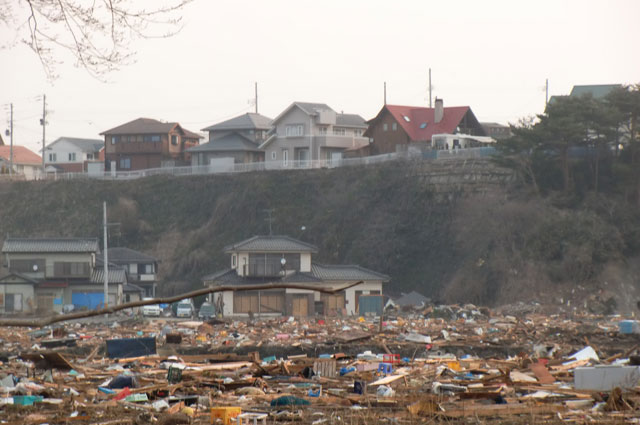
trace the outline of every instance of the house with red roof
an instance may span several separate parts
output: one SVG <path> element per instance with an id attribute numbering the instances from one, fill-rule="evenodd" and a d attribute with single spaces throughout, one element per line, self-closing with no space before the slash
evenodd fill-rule
<path id="1" fill-rule="evenodd" d="M 42 166 L 42 157 L 23 146 L 15 145 L 12 148 L 8 145 L 0 145 L 0 173 L 4 174 L 8 174 L 12 163 L 13 165 L 13 173 L 19 175 L 23 175 L 25 179 L 30 180 L 36 179 L 41 174 Z"/>
<path id="2" fill-rule="evenodd" d="M 486 136 L 486 132 L 477 119 L 469 106 L 444 107 L 443 99 L 436 99 L 434 108 L 393 105 L 385 104 L 375 118 L 367 121 L 368 127 L 363 136 L 371 139 L 370 154 L 392 153 L 414 144 L 431 148 L 433 135 L 448 134 L 463 134 L 475 136 Z"/>
<path id="3" fill-rule="evenodd" d="M 129 171 L 170 166 L 190 165 L 191 155 L 187 150 L 197 145 L 202 136 L 186 129 L 176 122 L 162 122 L 154 119 L 144 118 L 137 119 L 100 133 L 104 138 L 104 144 L 105 170 Z"/>

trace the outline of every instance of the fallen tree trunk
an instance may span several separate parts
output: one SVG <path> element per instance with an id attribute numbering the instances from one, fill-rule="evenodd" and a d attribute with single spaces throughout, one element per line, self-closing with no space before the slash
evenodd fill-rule
<path id="1" fill-rule="evenodd" d="M 273 283 L 245 285 L 240 288 L 236 286 L 217 286 L 205 288 L 198 290 L 169 297 L 163 297 L 131 302 L 101 309 L 85 311 L 41 318 L 30 318 L 0 319 L 0 326 L 11 327 L 43 327 L 54 323 L 91 317 L 114 313 L 118 311 L 140 306 L 156 304 L 168 304 L 182 300 L 212 293 L 227 291 L 231 291 L 235 292 L 244 291 L 278 289 L 297 289 L 310 290 L 328 294 L 334 294 L 363 283 L 363 281 L 358 281 L 336 289 L 317 287 L 313 287 L 306 285 Z"/>

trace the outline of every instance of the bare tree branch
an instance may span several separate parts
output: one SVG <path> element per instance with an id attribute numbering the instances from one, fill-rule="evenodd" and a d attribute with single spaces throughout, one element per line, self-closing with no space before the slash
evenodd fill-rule
<path id="1" fill-rule="evenodd" d="M 295 284 L 269 283 L 265 284 L 245 285 L 241 287 L 233 286 L 215 286 L 173 296 L 131 302 L 97 310 L 93 310 L 41 318 L 0 319 L 0 326 L 13 327 L 43 327 L 54 323 L 91 317 L 114 313 L 118 311 L 146 305 L 170 303 L 186 299 L 217 292 L 231 291 L 235 292 L 242 291 L 279 289 L 298 289 L 315 291 L 328 294 L 334 294 L 363 283 L 363 281 L 358 281 L 335 289 Z"/>
<path id="2" fill-rule="evenodd" d="M 129 43 L 136 38 L 164 38 L 173 36 L 182 29 L 180 11 L 193 0 L 167 0 L 167 4 L 146 9 L 139 4 L 153 4 L 153 0 L 17 0 L 15 4 L 0 11 L 0 21 L 17 34 L 22 40 L 38 57 L 48 78 L 54 80 L 56 67 L 63 61 L 65 54 L 75 58 L 77 66 L 83 68 L 96 78 L 103 79 L 105 74 L 131 62 L 134 56 L 134 52 Z M 0 47 L 5 47 L 5 43 L 0 43 Z"/>

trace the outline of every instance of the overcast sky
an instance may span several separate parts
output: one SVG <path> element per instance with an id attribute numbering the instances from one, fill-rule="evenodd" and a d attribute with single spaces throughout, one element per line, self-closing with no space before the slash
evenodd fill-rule
<path id="1" fill-rule="evenodd" d="M 543 112 L 545 97 L 545 78 L 549 79 L 550 95 L 568 94 L 574 84 L 640 83 L 640 53 L 636 50 L 640 36 L 640 1 L 634 0 L 538 0 L 534 1 L 494 0 L 442 0 L 438 1 L 340 0 L 309 1 L 301 0 L 197 0 L 182 11 L 186 27 L 172 39 L 136 39 L 132 45 L 137 54 L 135 63 L 108 75 L 109 83 L 100 82 L 73 65 L 73 59 L 60 51 L 60 59 L 67 62 L 58 68 L 59 78 L 49 83 L 36 56 L 21 44 L 0 52 L 0 103 L 4 109 L 0 129 L 8 128 L 7 104 L 14 102 L 14 143 L 39 151 L 43 132 L 38 120 L 43 108 L 38 96 L 46 92 L 49 114 L 46 139 L 48 144 L 60 136 L 98 138 L 100 132 L 140 117 L 179 122 L 193 132 L 215 123 L 253 110 L 254 82 L 259 82 L 259 112 L 273 118 L 294 101 L 323 102 L 338 111 L 361 114 L 366 120 L 374 117 L 383 105 L 383 83 L 387 81 L 387 99 L 390 104 L 428 106 L 428 68 L 432 69 L 433 96 L 443 97 L 445 106 L 469 105 L 480 121 L 515 122 L 518 118 Z"/>

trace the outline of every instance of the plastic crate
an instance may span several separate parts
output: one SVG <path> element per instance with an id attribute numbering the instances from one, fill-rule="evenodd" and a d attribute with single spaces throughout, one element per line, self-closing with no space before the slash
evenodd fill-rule
<path id="1" fill-rule="evenodd" d="M 241 407 L 228 406 L 226 407 L 211 407 L 211 424 L 215 424 L 217 419 L 221 419 L 223 425 L 230 425 L 235 418 L 242 413 Z"/>

